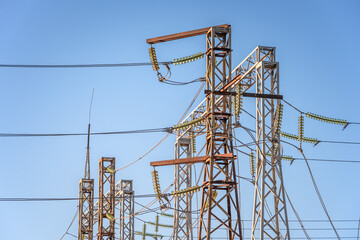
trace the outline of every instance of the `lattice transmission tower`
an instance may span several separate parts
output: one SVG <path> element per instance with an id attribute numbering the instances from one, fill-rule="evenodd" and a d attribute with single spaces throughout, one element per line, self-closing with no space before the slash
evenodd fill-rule
<path id="1" fill-rule="evenodd" d="M 231 67 L 231 29 L 230 25 L 223 25 L 175 34 L 149 39 L 147 39 L 147 43 L 152 44 L 200 35 L 206 34 L 206 83 L 207 87 L 205 112 L 199 117 L 205 121 L 206 133 L 206 150 L 205 156 L 197 157 L 190 157 L 180 159 L 152 162 L 150 166 L 176 165 L 175 178 L 180 175 L 179 166 L 186 166 L 182 164 L 204 163 L 204 170 L 198 239 L 211 239 L 211 236 L 223 235 L 223 228 L 227 229 L 227 236 L 230 240 L 237 238 L 242 239 L 240 215 L 237 187 L 237 182 L 234 163 L 237 157 L 233 154 L 232 131 L 232 127 L 231 96 L 235 94 L 229 90 L 226 86 L 232 82 Z M 188 136 L 194 129 L 186 127 L 179 136 Z M 174 235 L 178 233 L 178 229 L 174 229 Z M 150 52 L 155 53 L 154 49 L 150 48 Z M 159 81 L 164 81 L 164 78 L 160 78 Z M 184 173 L 189 173 L 189 170 L 185 170 Z M 199 118 L 192 121 L 198 122 Z M 153 69 L 158 71 L 157 67 Z"/>
<path id="2" fill-rule="evenodd" d="M 192 194 L 174 195 L 174 223 L 173 238 L 177 240 L 178 239 L 185 239 L 189 240 L 193 239 L 192 228 L 191 208 L 192 200 L 191 202 Z M 174 191 L 176 192 L 191 187 L 191 164 L 177 164 L 174 168 L 175 171 L 174 176 L 175 182 Z M 187 137 L 178 137 L 175 146 L 175 159 L 190 158 L 192 154 L 191 143 L 191 138 Z"/>
<path id="3" fill-rule="evenodd" d="M 115 220 L 114 222 L 115 210 L 115 158 L 103 157 L 99 159 L 99 195 L 98 208 L 97 219 L 98 227 L 97 240 L 115 240 Z M 108 195 L 107 191 L 108 189 Z"/>
<path id="4" fill-rule="evenodd" d="M 290 235 L 287 212 L 281 162 L 280 133 L 275 127 L 275 108 L 280 103 L 280 99 L 276 99 L 269 97 L 256 99 L 256 139 L 257 143 L 256 154 L 256 173 L 255 178 L 254 201 L 251 238 L 252 240 L 259 239 L 290 239 Z M 265 47 L 259 47 L 256 52 L 256 64 L 253 74 L 255 77 L 256 94 L 279 96 L 279 64 L 275 59 L 275 48 Z"/>

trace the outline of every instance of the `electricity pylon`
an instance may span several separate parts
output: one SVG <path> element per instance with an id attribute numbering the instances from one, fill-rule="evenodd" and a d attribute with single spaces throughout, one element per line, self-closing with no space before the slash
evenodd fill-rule
<path id="1" fill-rule="evenodd" d="M 256 153 L 256 168 L 252 225 L 251 240 L 257 239 L 261 240 L 266 239 L 290 239 L 290 235 L 288 221 L 285 195 L 281 164 L 280 141 L 280 133 L 275 131 L 275 107 L 280 100 L 270 98 L 256 98 L 256 140 L 257 144 Z M 258 47 L 256 54 L 256 64 L 254 70 L 256 94 L 265 94 L 279 96 L 279 63 L 275 61 L 275 48 Z M 266 59 L 262 58 L 265 52 L 268 52 Z"/>
<path id="2" fill-rule="evenodd" d="M 120 217 L 119 224 L 119 240 L 134 240 L 134 199 L 133 180 L 120 180 L 116 187 L 116 196 L 119 200 L 119 210 L 120 214 L 119 219 Z"/>
<path id="3" fill-rule="evenodd" d="M 98 210 L 97 219 L 98 227 L 97 240 L 115 240 L 115 186 L 115 158 L 102 157 L 99 161 L 99 193 Z M 109 194 L 106 194 L 106 189 L 108 189 Z"/>
<path id="4" fill-rule="evenodd" d="M 192 194 L 174 195 L 174 217 L 173 240 L 181 239 L 192 240 L 192 231 L 191 206 L 191 202 Z M 191 164 L 178 164 L 174 166 L 175 170 L 175 182 L 174 191 L 176 192 L 191 187 Z M 175 146 L 175 159 L 186 158 L 191 158 L 191 139 L 187 137 L 178 137 Z"/>
<path id="5" fill-rule="evenodd" d="M 210 240 L 211 237 L 219 233 L 223 235 L 223 227 L 227 232 L 227 238 L 231 240 L 237 238 L 242 239 L 241 230 L 240 213 L 237 188 L 237 182 L 235 168 L 235 158 L 232 139 L 232 127 L 231 98 L 233 93 L 224 88 L 231 80 L 231 26 L 226 27 L 211 27 L 206 35 L 206 90 L 206 156 L 209 156 L 204 165 L 202 194 L 200 216 L 198 239 L 205 239 Z M 221 97 L 222 101 L 216 101 Z"/>

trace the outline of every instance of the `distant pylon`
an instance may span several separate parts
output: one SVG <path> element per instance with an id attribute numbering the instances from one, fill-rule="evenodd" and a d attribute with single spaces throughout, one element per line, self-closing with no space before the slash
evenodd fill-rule
<path id="1" fill-rule="evenodd" d="M 133 180 L 121 180 L 116 186 L 117 187 L 116 192 L 119 203 L 120 218 L 119 225 L 119 240 L 134 240 L 134 199 Z"/>
<path id="2" fill-rule="evenodd" d="M 102 157 L 99 161 L 99 198 L 98 212 L 97 219 L 98 227 L 97 240 L 115 240 L 115 172 L 115 158 Z M 110 194 L 106 194 L 106 190 L 108 190 Z"/>

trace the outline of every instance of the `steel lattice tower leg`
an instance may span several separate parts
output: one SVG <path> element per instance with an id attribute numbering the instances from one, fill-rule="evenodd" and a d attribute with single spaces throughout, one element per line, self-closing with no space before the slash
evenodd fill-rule
<path id="1" fill-rule="evenodd" d="M 178 195 L 174 197 L 174 209 L 174 226 L 173 239 L 185 239 L 189 240 L 192 239 L 192 232 L 191 225 L 192 227 L 191 210 L 191 200 L 192 194 L 186 194 L 184 195 Z M 175 191 L 191 187 L 191 164 L 179 164 L 175 166 Z M 182 137 L 178 138 L 175 144 L 175 159 L 186 158 L 191 157 L 191 142 L 190 138 Z"/>
<path id="2" fill-rule="evenodd" d="M 257 156 L 253 214 L 251 240 L 260 239 L 290 239 L 283 179 L 281 164 L 281 159 L 279 143 L 279 133 L 276 133 L 274 128 L 275 120 L 275 108 L 278 100 L 267 98 L 257 98 L 256 103 L 256 128 Z M 261 48 L 258 49 L 257 58 L 258 63 L 255 70 L 256 74 L 256 93 L 263 94 L 270 94 L 279 95 L 279 65 L 275 60 L 275 48 L 272 48 L 271 57 L 266 61 L 259 61 Z"/>
<path id="3" fill-rule="evenodd" d="M 134 240 L 134 200 L 133 181 L 131 180 L 120 180 L 120 184 L 116 185 L 120 188 L 115 192 L 119 193 L 119 204 L 120 214 L 119 231 L 120 229 L 119 235 L 119 239 L 122 240 Z"/>
<path id="4" fill-rule="evenodd" d="M 93 215 L 94 183 L 94 179 L 88 179 L 82 178 L 79 183 L 79 214 L 78 235 L 78 239 L 82 240 L 87 239 L 93 239 Z"/>
<path id="5" fill-rule="evenodd" d="M 98 229 L 97 240 L 115 240 L 115 221 L 113 220 L 115 212 L 115 162 L 115 158 L 108 158 L 102 157 L 99 161 L 99 194 L 98 219 Z M 109 190 L 109 194 L 105 194 L 107 189 Z"/>
<path id="6" fill-rule="evenodd" d="M 206 155 L 209 156 L 204 165 L 204 169 L 202 193 L 198 239 L 205 239 L 209 240 L 213 237 L 220 236 L 224 236 L 224 228 L 227 229 L 227 238 L 231 240 L 237 238 L 242 240 L 240 213 L 237 188 L 237 184 L 234 161 L 236 157 L 233 153 L 231 110 L 231 93 L 226 90 L 218 91 L 231 81 L 231 70 L 231 26 L 227 27 L 211 27 L 206 36 L 207 48 L 206 54 L 207 58 L 206 63 L 207 68 L 206 75 L 207 86 L 206 107 Z M 217 101 L 221 95 L 224 98 L 220 101 Z"/>

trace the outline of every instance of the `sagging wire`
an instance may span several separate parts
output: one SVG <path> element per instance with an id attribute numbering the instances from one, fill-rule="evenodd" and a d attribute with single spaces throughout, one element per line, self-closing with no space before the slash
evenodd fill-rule
<path id="1" fill-rule="evenodd" d="M 153 70 L 157 72 L 158 80 L 161 82 L 165 81 L 170 78 L 171 74 L 170 68 L 168 64 L 164 64 L 168 71 L 164 77 L 159 71 L 160 69 L 156 55 L 156 53 L 155 48 L 151 47 L 153 46 L 151 45 L 150 44 L 149 53 L 150 60 L 152 64 Z"/>
<path id="2" fill-rule="evenodd" d="M 205 82 L 205 78 L 201 77 L 187 82 L 180 82 L 171 80 L 163 81 L 162 83 L 166 84 L 171 85 L 179 86 L 186 85 L 193 83 L 201 82 Z"/>
<path id="3" fill-rule="evenodd" d="M 157 76 L 159 81 L 163 83 L 166 83 L 172 85 L 184 85 L 199 81 L 198 79 L 188 82 L 181 82 L 171 81 L 169 80 L 171 76 L 171 70 L 169 66 L 171 64 L 178 65 L 188 63 L 200 59 L 204 57 L 204 53 L 201 52 L 193 55 L 181 58 L 174 59 L 172 62 L 166 62 L 161 64 L 166 67 L 167 71 L 167 72 L 164 77 L 160 72 L 160 69 L 156 54 L 155 48 L 150 45 L 149 51 L 149 55 L 153 70 L 157 72 Z"/>
<path id="4" fill-rule="evenodd" d="M 316 192 L 319 200 L 326 215 L 338 239 L 338 240 L 342 240 L 341 239 L 333 223 L 328 212 L 325 204 L 323 200 L 319 190 L 312 172 L 309 164 L 306 157 L 301 148 L 299 148 L 293 144 L 290 143 L 285 141 L 281 141 L 292 146 L 298 150 L 302 155 L 305 160 L 306 165 L 308 169 L 312 182 Z"/>
<path id="5" fill-rule="evenodd" d="M 284 189 L 285 194 L 290 205 L 300 225 L 305 235 L 308 240 L 312 240 L 311 239 L 307 232 L 299 215 L 295 209 L 290 199 L 286 190 Z"/>
<path id="6" fill-rule="evenodd" d="M 77 206 L 75 214 L 71 222 L 66 231 L 60 239 L 61 240 L 68 234 L 70 234 L 68 232 L 76 218 L 79 212 L 78 209 L 79 211 L 79 207 Z"/>
<path id="7" fill-rule="evenodd" d="M 305 114 L 306 117 L 319 121 L 320 121 L 332 124 L 341 125 L 343 126 L 343 131 L 348 125 L 353 124 L 360 124 L 360 122 L 349 122 L 345 120 L 341 119 L 333 118 L 328 117 L 319 115 L 314 113 L 308 112 L 306 112 L 306 113 L 300 110 L 285 100 L 283 100 L 284 102 L 297 111 L 302 114 Z"/>

